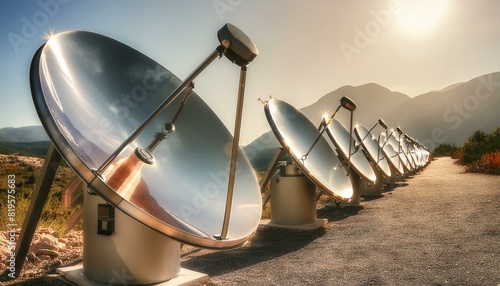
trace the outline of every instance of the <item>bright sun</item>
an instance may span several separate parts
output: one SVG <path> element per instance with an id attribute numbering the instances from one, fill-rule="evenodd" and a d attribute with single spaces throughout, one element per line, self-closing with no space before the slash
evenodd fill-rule
<path id="1" fill-rule="evenodd" d="M 407 32 L 416 33 L 426 32 L 437 26 L 443 19 L 446 13 L 447 7 L 448 9 L 449 0 L 402 0 L 400 1 L 402 9 L 400 13 L 398 13 L 395 20 L 401 28 Z"/>

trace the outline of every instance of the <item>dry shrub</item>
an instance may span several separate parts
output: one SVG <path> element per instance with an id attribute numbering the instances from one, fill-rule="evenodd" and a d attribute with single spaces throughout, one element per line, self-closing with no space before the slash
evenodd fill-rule
<path id="1" fill-rule="evenodd" d="M 483 155 L 480 160 L 477 161 L 470 165 L 467 169 L 468 171 L 473 172 L 485 173 L 494 174 L 499 174 L 500 176 L 500 151 L 493 151 L 495 152 L 490 152 Z"/>
<path id="2" fill-rule="evenodd" d="M 5 172 L 8 173 L 12 174 L 13 173 L 19 173 L 19 166 L 16 164 L 6 164 L 2 167 L 5 168 Z"/>
<path id="3" fill-rule="evenodd" d="M 464 161 L 464 157 L 465 155 L 464 151 L 460 149 L 452 154 L 452 158 L 457 160 L 454 162 L 461 165 L 465 165 Z"/>
<path id="4" fill-rule="evenodd" d="M 481 159 L 482 163 L 484 164 L 486 168 L 491 169 L 500 169 L 500 151 L 494 151 L 496 152 L 491 152 L 483 155 Z"/>

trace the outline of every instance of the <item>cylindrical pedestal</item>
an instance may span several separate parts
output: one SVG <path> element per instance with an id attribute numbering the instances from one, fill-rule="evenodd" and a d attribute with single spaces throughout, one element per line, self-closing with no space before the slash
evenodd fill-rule
<path id="1" fill-rule="evenodd" d="M 353 194 L 349 203 L 343 203 L 340 205 L 347 206 L 357 206 L 360 204 L 361 200 L 361 184 L 363 181 L 360 176 L 361 175 L 357 174 L 355 170 L 351 168 L 349 171 L 349 176 L 353 190 Z"/>
<path id="2" fill-rule="evenodd" d="M 376 163 L 370 160 L 369 162 L 373 169 L 376 175 L 376 180 L 374 184 L 369 185 L 367 181 L 366 180 L 362 180 L 360 187 L 360 191 L 362 196 L 382 196 L 383 190 L 383 176 Z"/>
<path id="3" fill-rule="evenodd" d="M 143 225 L 117 209 L 104 207 L 106 203 L 100 196 L 91 195 L 84 191 L 84 219 L 83 274 L 90 280 L 108 285 L 137 285 L 157 283 L 169 280 L 177 276 L 180 271 L 180 243 Z M 114 209 L 114 216 L 109 212 Z M 102 234 L 98 234 L 98 228 Z"/>
<path id="4" fill-rule="evenodd" d="M 280 166 L 280 172 L 271 179 L 270 189 L 271 207 L 271 224 L 295 225 L 310 224 L 316 222 L 316 187 L 300 170 L 295 164 L 289 164 L 285 166 Z"/>
<path id="5" fill-rule="evenodd" d="M 390 165 L 391 169 L 391 177 L 390 177 L 386 179 L 386 183 L 391 184 L 393 184 L 397 182 L 401 182 L 406 180 L 406 175 L 408 172 L 405 174 L 398 175 L 399 172 L 394 166 Z M 406 168 L 402 168 L 404 169 L 405 172 L 406 170 Z M 399 163 L 402 164 L 402 162 Z"/>

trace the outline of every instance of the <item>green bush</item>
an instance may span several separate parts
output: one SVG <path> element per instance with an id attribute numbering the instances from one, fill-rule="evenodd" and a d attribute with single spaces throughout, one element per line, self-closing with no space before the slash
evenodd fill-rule
<path id="1" fill-rule="evenodd" d="M 491 152 L 500 151 L 500 128 L 499 128 L 490 134 L 487 134 L 482 131 L 478 130 L 464 143 L 463 150 L 464 154 L 463 159 L 463 164 L 471 164 L 480 160 L 483 155 Z"/>
<path id="2" fill-rule="evenodd" d="M 439 144 L 432 152 L 432 156 L 435 157 L 450 157 L 454 155 L 460 148 L 453 145 L 454 146 L 447 144 Z"/>

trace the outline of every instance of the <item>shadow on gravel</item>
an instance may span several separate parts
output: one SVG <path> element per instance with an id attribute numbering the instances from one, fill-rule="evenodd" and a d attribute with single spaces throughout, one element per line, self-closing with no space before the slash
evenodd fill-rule
<path id="1" fill-rule="evenodd" d="M 240 269 L 276 258 L 296 251 L 306 246 L 326 233 L 326 229 L 322 228 L 311 231 L 290 230 L 261 226 L 259 227 L 255 235 L 250 239 L 248 244 L 238 249 L 227 251 L 217 251 L 187 259 L 182 262 L 182 266 L 188 269 L 205 273 L 212 277 L 235 271 Z M 339 208 L 326 206 L 317 210 L 317 217 L 326 219 L 330 222 L 339 221 L 357 214 L 364 209 L 362 206 L 354 206 Z M 201 247 L 182 254 L 182 258 L 204 251 Z"/>
<path id="2" fill-rule="evenodd" d="M 323 218 L 328 220 L 328 222 L 333 222 L 342 220 L 351 216 L 356 215 L 365 208 L 361 205 L 359 206 L 351 206 L 339 208 L 328 206 L 326 206 L 317 210 L 317 214 L 318 218 Z"/>
<path id="3" fill-rule="evenodd" d="M 216 276 L 231 272 L 246 267 L 276 258 L 283 255 L 296 251 L 304 247 L 323 235 L 327 232 L 322 228 L 312 231 L 287 230 L 262 226 L 261 225 L 255 235 L 251 238 L 248 244 L 238 249 L 227 251 L 219 251 L 199 256 L 182 262 L 182 266 L 188 269 L 205 273 L 210 276 Z M 201 249 L 192 251 L 183 255 L 184 256 L 200 251 Z"/>
<path id="4" fill-rule="evenodd" d="M 399 188 L 405 187 L 409 185 L 406 181 L 406 180 L 403 182 L 398 182 L 385 184 L 383 189 L 383 193 L 386 193 L 391 192 L 398 189 Z"/>
<path id="5" fill-rule="evenodd" d="M 363 200 L 363 202 L 372 201 L 380 199 L 384 197 L 387 193 L 385 193 L 381 195 L 375 195 L 363 196 L 363 195 L 361 196 Z"/>

